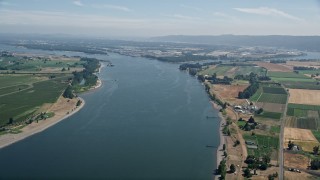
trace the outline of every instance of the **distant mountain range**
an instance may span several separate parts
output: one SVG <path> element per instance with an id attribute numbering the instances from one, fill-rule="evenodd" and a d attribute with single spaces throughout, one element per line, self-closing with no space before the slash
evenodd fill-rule
<path id="1" fill-rule="evenodd" d="M 154 37 L 150 39 L 153 41 L 167 42 L 186 43 L 200 44 L 221 45 L 246 46 L 260 46 L 281 48 L 290 49 L 296 49 L 304 51 L 320 51 L 320 36 L 296 36 L 276 35 L 260 36 L 238 35 L 231 35 L 209 36 L 198 36 L 176 35 L 169 35 L 171 36 L 166 36 Z"/>

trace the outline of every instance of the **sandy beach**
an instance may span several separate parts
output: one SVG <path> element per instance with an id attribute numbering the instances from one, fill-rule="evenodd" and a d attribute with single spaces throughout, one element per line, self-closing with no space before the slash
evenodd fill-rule
<path id="1" fill-rule="evenodd" d="M 220 123 L 219 128 L 220 139 L 220 143 L 217 149 L 216 155 L 217 159 L 217 166 L 215 167 L 218 167 L 220 163 L 223 159 L 224 157 L 222 149 L 223 149 L 223 143 L 224 145 L 226 141 L 225 137 L 222 132 L 224 124 L 226 123 L 225 118 L 223 117 L 221 112 L 219 112 Z M 213 108 L 219 110 L 219 106 L 213 102 L 212 103 Z M 218 180 L 219 178 L 219 176 L 217 175 L 213 176 L 216 177 L 213 179 Z"/>
<path id="2" fill-rule="evenodd" d="M 26 138 L 33 135 L 41 132 L 52 126 L 69 117 L 76 113 L 82 108 L 84 107 L 85 103 L 85 102 L 81 97 L 73 98 L 75 99 L 71 99 L 63 98 L 62 96 L 46 111 L 49 112 L 54 112 L 54 116 L 45 120 L 41 120 L 37 122 L 33 122 L 33 123 L 26 126 L 21 129 L 22 132 L 17 134 L 10 134 L 12 133 L 5 134 L 0 136 L 0 149 L 2 148 L 10 145 Z M 98 78 L 96 86 L 92 87 L 90 90 L 96 89 L 102 86 L 102 81 Z M 81 100 L 82 102 L 80 106 L 76 106 L 78 100 Z M 99 72 L 101 68 L 102 67 L 100 67 Z"/>
<path id="3" fill-rule="evenodd" d="M 71 116 L 80 110 L 85 105 L 85 101 L 81 98 L 79 97 L 71 100 L 65 99 L 67 98 L 60 97 L 57 102 L 58 103 L 53 104 L 52 107 L 49 108 L 48 112 L 54 112 L 55 116 L 52 117 L 45 120 L 41 120 L 37 123 L 38 122 L 32 122 L 34 123 L 28 125 L 21 129 L 22 132 L 17 134 L 10 134 L 1 135 L 0 138 L 0 148 L 2 148 L 19 141 L 24 139 L 37 133 L 41 132 L 50 127 L 67 118 Z M 76 104 L 78 100 L 82 101 L 81 105 L 77 107 Z"/>

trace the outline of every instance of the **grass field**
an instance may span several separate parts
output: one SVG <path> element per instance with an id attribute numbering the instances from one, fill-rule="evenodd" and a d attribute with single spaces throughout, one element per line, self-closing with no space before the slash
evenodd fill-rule
<path id="1" fill-rule="evenodd" d="M 280 133 L 280 126 L 271 126 L 270 131 L 272 133 Z"/>
<path id="2" fill-rule="evenodd" d="M 240 126 L 245 126 L 246 122 L 247 121 L 237 121 L 237 125 Z"/>
<path id="3" fill-rule="evenodd" d="M 250 100 L 256 102 L 263 102 L 272 103 L 285 104 L 287 100 L 287 94 L 286 90 L 281 87 L 277 87 L 270 85 L 261 85 L 261 86 L 254 95 L 250 97 Z"/>
<path id="4" fill-rule="evenodd" d="M 320 69 L 317 69 L 313 70 L 299 70 L 299 73 L 302 74 L 314 74 L 319 73 L 320 75 Z"/>
<path id="5" fill-rule="evenodd" d="M 291 78 L 296 79 L 294 78 L 301 79 L 311 79 L 311 78 L 306 76 L 302 74 L 298 74 L 293 72 L 273 72 L 269 71 L 268 73 L 268 77 L 269 76 L 272 78 Z"/>
<path id="6" fill-rule="evenodd" d="M 280 82 L 287 88 L 294 89 L 305 89 L 316 90 L 320 90 L 320 84 L 319 86 L 315 80 L 313 80 L 308 82 L 294 81 L 284 81 Z"/>
<path id="7" fill-rule="evenodd" d="M 10 86 L 14 86 L 22 84 L 32 83 L 48 78 L 40 76 L 27 75 L 23 75 L 5 74 L 0 74 L 1 89 L 4 88 L 6 88 Z"/>
<path id="8" fill-rule="evenodd" d="M 287 112 L 286 112 L 288 116 L 300 117 L 311 118 L 318 118 L 320 116 L 319 111 L 320 113 L 320 106 L 313 105 L 295 104 L 289 103 L 287 108 Z"/>
<path id="9" fill-rule="evenodd" d="M 312 130 L 313 135 L 314 135 L 319 142 L 320 142 L 320 131 L 316 130 Z"/>
<path id="10" fill-rule="evenodd" d="M 258 135 L 260 134 L 256 135 L 252 136 L 253 135 L 244 134 L 243 137 L 246 140 L 254 141 L 258 145 L 258 149 L 254 150 L 252 149 L 248 149 L 248 154 L 254 155 L 257 157 L 259 157 L 263 155 L 271 155 L 272 151 L 279 148 L 279 138 L 274 136 Z"/>
<path id="11" fill-rule="evenodd" d="M 315 130 L 319 129 L 319 118 L 309 118 L 305 117 L 303 118 L 291 117 L 287 117 L 285 125 L 287 127 L 295 128 L 306 129 Z"/>
<path id="12" fill-rule="evenodd" d="M 23 56 L 16 56 L 14 57 L 1 57 L 0 66 L 3 67 L 7 68 L 9 70 L 13 70 L 34 71 L 41 71 L 41 69 L 46 68 L 57 68 L 62 69 L 63 67 L 66 68 L 71 66 L 74 67 L 82 67 L 81 63 L 78 58 L 67 58 L 63 57 L 59 58 L 37 57 L 32 57 L 26 58 Z"/>
<path id="13" fill-rule="evenodd" d="M 219 65 L 214 68 L 210 68 L 202 71 L 198 74 L 207 75 L 212 75 L 216 72 L 217 76 L 224 76 L 233 77 L 237 75 L 246 75 L 251 73 L 252 72 L 260 75 L 265 73 L 263 68 L 258 67 L 254 66 L 231 66 L 223 65 Z"/>
<path id="14" fill-rule="evenodd" d="M 272 77 L 271 79 L 276 82 L 282 83 L 283 85 L 283 82 L 310 82 L 308 83 L 316 82 L 316 80 L 314 79 L 308 78 L 310 79 L 304 78 L 290 78 L 276 77 Z"/>
<path id="15" fill-rule="evenodd" d="M 199 74 L 206 75 L 210 75 L 210 76 L 214 74 L 215 72 L 217 75 L 218 76 L 223 76 L 227 73 L 226 72 L 233 68 L 232 66 L 225 66 L 219 65 L 214 68 L 213 69 L 211 68 L 201 71 Z"/>
<path id="16" fill-rule="evenodd" d="M 259 88 L 254 95 L 253 95 L 248 99 L 251 101 L 256 102 L 260 97 L 263 92 L 262 89 L 263 88 Z"/>
<path id="17" fill-rule="evenodd" d="M 9 118 L 13 118 L 15 122 L 23 120 L 34 112 L 42 105 L 45 103 L 54 103 L 68 85 L 64 82 L 71 76 L 62 76 L 54 79 L 35 82 L 30 84 L 29 80 L 31 79 L 31 83 L 36 77 L 32 78 L 32 77 L 25 78 L 24 81 L 25 85 L 31 86 L 30 88 L 19 90 L 9 94 L 4 94 L 0 95 L 0 108 L 1 106 L 0 113 L 1 114 L 0 121 L 0 126 L 4 125 L 8 122 Z M 11 77 L 9 76 L 5 78 L 6 81 L 12 77 L 11 81 L 15 81 L 15 77 L 23 83 L 20 78 L 21 77 L 13 76 Z M 8 85 L 9 83 L 5 83 Z"/>
<path id="18" fill-rule="evenodd" d="M 267 102 L 272 103 L 285 104 L 287 100 L 287 95 L 285 94 L 275 94 L 263 93 L 258 100 L 258 102 Z"/>
<path id="19" fill-rule="evenodd" d="M 266 118 L 277 119 L 278 121 L 281 117 L 282 113 L 274 112 L 270 112 L 264 111 L 262 114 L 256 115 L 257 117 Z"/>
<path id="20" fill-rule="evenodd" d="M 287 94 L 286 90 L 280 87 L 261 87 L 263 88 L 263 92 L 265 93 L 276 94 Z"/>

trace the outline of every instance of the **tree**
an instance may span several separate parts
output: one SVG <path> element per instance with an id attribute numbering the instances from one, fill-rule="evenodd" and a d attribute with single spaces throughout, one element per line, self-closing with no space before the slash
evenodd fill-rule
<path id="1" fill-rule="evenodd" d="M 63 71 L 61 72 L 65 71 L 67 70 L 63 67 L 61 71 Z"/>
<path id="2" fill-rule="evenodd" d="M 250 116 L 249 120 L 247 121 L 250 123 L 255 123 L 255 121 L 253 117 L 254 116 Z"/>
<path id="3" fill-rule="evenodd" d="M 9 120 L 8 124 L 13 124 L 14 121 L 12 117 L 10 117 Z"/>
<path id="4" fill-rule="evenodd" d="M 314 156 L 315 155 L 317 155 L 319 151 L 319 146 L 317 146 L 313 147 Z"/>
<path id="5" fill-rule="evenodd" d="M 226 168 L 227 168 L 226 165 L 226 161 L 224 160 L 222 160 L 219 165 L 217 170 L 217 174 L 220 174 L 221 175 L 221 179 L 225 179 L 226 171 L 227 173 Z"/>
<path id="6" fill-rule="evenodd" d="M 80 106 L 82 102 L 81 100 L 78 100 L 76 106 Z"/>
<path id="7" fill-rule="evenodd" d="M 232 173 L 236 172 L 236 168 L 234 164 L 231 164 L 230 167 L 230 172 Z"/>
<path id="8" fill-rule="evenodd" d="M 224 156 L 227 157 L 228 155 L 226 151 L 224 151 Z"/>
<path id="9" fill-rule="evenodd" d="M 244 176 L 248 178 L 252 177 L 252 176 L 251 172 L 249 168 L 246 168 L 244 171 Z"/>
<path id="10" fill-rule="evenodd" d="M 71 99 L 75 96 L 74 95 L 72 91 L 72 86 L 69 85 L 65 90 L 63 94 L 63 97 Z"/>
<path id="11" fill-rule="evenodd" d="M 295 145 L 293 141 L 289 141 L 288 145 L 288 149 L 291 150 L 292 150 L 292 149 L 294 146 Z"/>
<path id="12" fill-rule="evenodd" d="M 269 166 L 265 163 L 262 163 L 259 168 L 262 170 L 266 170 L 268 167 Z"/>
<path id="13" fill-rule="evenodd" d="M 260 114 L 263 112 L 263 108 L 259 108 L 257 112 L 255 113 Z"/>
<path id="14" fill-rule="evenodd" d="M 234 148 L 235 147 L 240 144 L 240 141 L 238 140 L 236 140 L 234 144 Z"/>
<path id="15" fill-rule="evenodd" d="M 311 162 L 311 169 L 314 170 L 318 170 L 320 167 L 320 160 L 318 159 L 313 159 Z"/>
<path id="16" fill-rule="evenodd" d="M 228 108 L 227 107 L 227 103 L 225 102 L 222 107 L 224 109 Z"/>
<path id="17" fill-rule="evenodd" d="M 248 155 L 245 161 L 245 163 L 250 164 L 254 164 L 256 161 L 254 156 L 252 155 Z"/>
<path id="18" fill-rule="evenodd" d="M 265 154 L 262 158 L 263 162 L 267 164 L 270 163 L 271 159 L 270 156 L 266 155 Z"/>

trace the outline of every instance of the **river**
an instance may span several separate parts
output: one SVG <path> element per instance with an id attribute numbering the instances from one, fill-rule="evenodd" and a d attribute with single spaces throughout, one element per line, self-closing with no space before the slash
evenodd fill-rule
<path id="1" fill-rule="evenodd" d="M 216 117 L 218 112 L 212 108 L 203 86 L 193 77 L 184 72 L 179 72 L 177 64 L 171 64 L 143 58 L 122 56 L 113 53 L 109 56 L 101 55 L 85 55 L 111 61 L 116 66 L 103 68 L 99 76 L 103 83 L 102 88 L 80 95 L 86 101 L 86 105 L 77 113 L 45 131 L 0 150 L 0 178 L 38 178 L 42 179 L 53 178 L 78 178 L 91 179 L 95 178 L 112 179 L 212 179 L 214 170 L 216 166 L 216 152 L 219 141 L 219 118 L 205 118 L 209 116 Z M 40 53 L 54 53 L 70 55 L 80 55 L 83 53 L 55 52 L 35 50 Z M 206 145 L 212 145 L 214 148 L 207 148 Z"/>

